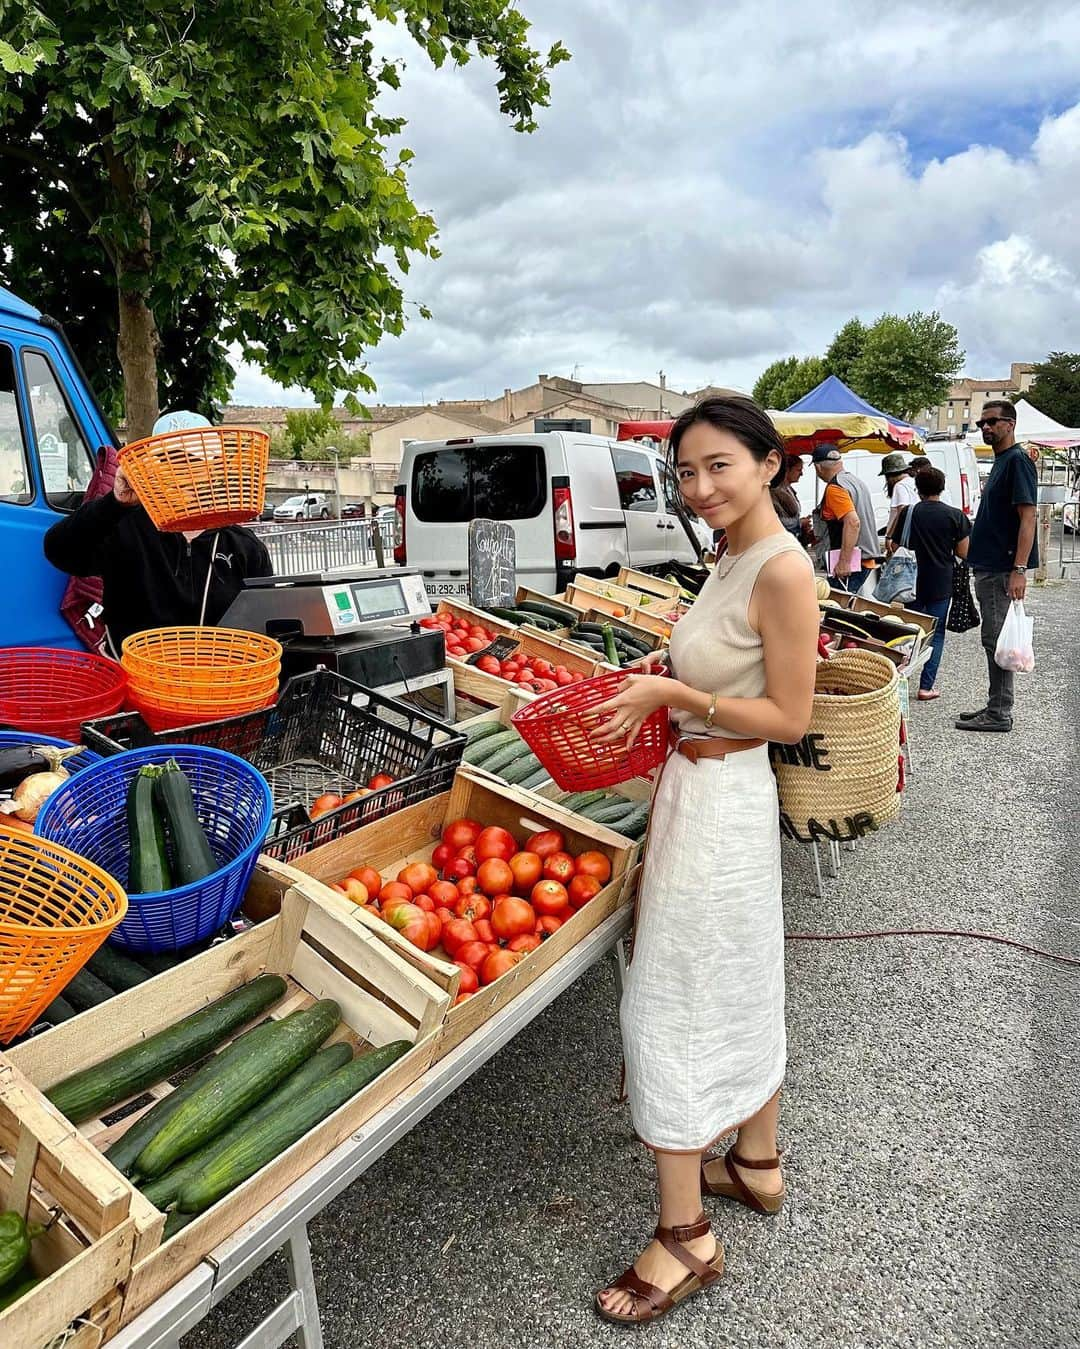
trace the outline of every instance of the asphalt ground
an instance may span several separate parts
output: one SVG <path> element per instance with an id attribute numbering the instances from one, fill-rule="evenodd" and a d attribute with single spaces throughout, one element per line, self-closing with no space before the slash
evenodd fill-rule
<path id="1" fill-rule="evenodd" d="M 789 1061 L 781 1124 L 789 1199 L 777 1219 L 709 1201 L 729 1262 L 723 1282 L 651 1329 L 634 1333 L 600 1323 L 591 1312 L 592 1289 L 621 1271 L 648 1238 L 655 1220 L 653 1168 L 616 1096 L 620 1054 L 612 968 L 605 962 L 567 992 L 311 1224 L 311 1243 L 327 1347 L 467 1346 L 471 1349 L 614 1345 L 637 1333 L 665 1349 L 730 1346 L 778 1349 L 941 1349 L 972 1346 L 1061 1349 L 1080 1344 L 1080 970 L 987 941 L 919 936 L 832 943 L 789 942 L 787 950 Z M 963 734 L 951 728 L 955 714 L 983 703 L 987 672 L 977 633 L 948 639 L 939 685 L 945 697 L 912 709 L 914 770 L 901 819 L 844 856 L 841 875 L 817 898 L 806 852 L 785 844 L 785 906 L 788 931 L 832 932 L 899 927 L 960 928 L 995 933 L 1080 958 L 1080 658 L 1080 585 L 1073 582 L 1033 592 L 1037 671 L 1019 677 L 1015 729 L 1011 735 Z M 182 1342 L 185 1349 L 227 1349 L 252 1330 L 287 1289 L 283 1262 L 276 1256 Z"/>

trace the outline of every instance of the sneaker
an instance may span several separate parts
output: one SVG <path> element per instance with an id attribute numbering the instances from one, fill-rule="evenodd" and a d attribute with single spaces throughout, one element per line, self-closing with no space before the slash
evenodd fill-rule
<path id="1" fill-rule="evenodd" d="M 1011 732 L 1013 726 L 1012 720 L 998 717 L 993 717 L 987 712 L 977 716 L 956 721 L 955 728 L 967 731 L 980 732 Z"/>
<path id="2" fill-rule="evenodd" d="M 967 722 L 979 719 L 988 714 L 988 708 L 985 706 L 976 711 L 966 712 L 959 714 L 958 721 Z"/>

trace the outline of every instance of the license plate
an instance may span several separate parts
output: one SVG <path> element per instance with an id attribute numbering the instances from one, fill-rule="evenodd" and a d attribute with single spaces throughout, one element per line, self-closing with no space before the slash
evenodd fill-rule
<path id="1" fill-rule="evenodd" d="M 430 582 L 425 582 L 425 587 L 429 596 L 452 597 L 464 598 L 469 595 L 468 581 L 452 582 Z"/>

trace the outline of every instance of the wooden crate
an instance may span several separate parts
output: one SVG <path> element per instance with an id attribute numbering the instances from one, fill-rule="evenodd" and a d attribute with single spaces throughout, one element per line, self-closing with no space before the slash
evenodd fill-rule
<path id="1" fill-rule="evenodd" d="M 581 608 L 567 603 L 563 600 L 530 589 L 526 587 L 519 587 L 516 593 L 515 602 L 531 601 L 550 606 L 564 614 L 568 628 L 577 622 L 581 616 L 582 612 Z"/>
<path id="2" fill-rule="evenodd" d="M 644 592 L 648 595 L 659 596 L 665 598 L 678 598 L 682 590 L 678 583 L 661 578 L 627 567 L 621 567 L 616 579 L 618 584 L 627 588 Z"/>
<path id="3" fill-rule="evenodd" d="M 569 650 L 541 635 L 522 628 L 509 630 L 519 642 L 519 649 L 527 655 L 549 661 L 553 665 L 561 664 L 573 672 L 579 672 L 588 677 L 596 674 L 601 663 L 592 658 L 578 655 L 575 649 Z M 500 677 L 488 674 L 465 662 L 447 656 L 446 664 L 453 672 L 456 692 L 466 697 L 479 698 L 490 704 L 498 705 L 511 685 Z M 528 690 L 518 689 L 528 701 L 537 696 Z"/>
<path id="4" fill-rule="evenodd" d="M 854 612 L 872 613 L 880 617 L 888 615 L 902 618 L 905 624 L 917 626 L 924 632 L 924 641 L 931 636 L 936 622 L 931 616 L 906 608 L 899 604 L 886 604 L 859 596 L 845 590 L 835 588 L 830 590 L 830 603 L 837 607 L 848 609 Z"/>
<path id="5" fill-rule="evenodd" d="M 532 695 L 504 681 L 497 681 L 502 687 L 504 691 L 497 702 L 491 703 L 486 701 L 481 710 L 472 712 L 466 717 L 455 723 L 455 730 L 464 730 L 473 725 L 492 720 L 497 720 L 508 726 L 513 713 L 532 699 Z"/>
<path id="6" fill-rule="evenodd" d="M 602 598 L 613 602 L 621 607 L 632 609 L 645 602 L 649 597 L 641 592 L 622 586 L 611 580 L 594 578 L 580 572 L 568 586 L 566 592 L 567 602 L 588 608 L 592 597 Z"/>
<path id="7" fill-rule="evenodd" d="M 615 629 L 622 628 L 648 645 L 655 651 L 666 644 L 666 639 L 656 630 L 643 626 L 637 619 L 638 611 L 634 610 L 634 618 L 620 618 L 596 608 L 592 608 L 584 615 L 584 621 L 592 623 L 610 622 Z"/>
<path id="8" fill-rule="evenodd" d="M 123 1294 L 122 1324 L 127 1324 L 224 1240 L 425 1072 L 434 1059 L 437 1034 L 450 1001 L 447 992 L 364 928 L 340 918 L 337 905 L 325 903 L 326 890 L 272 862 L 263 872 L 263 885 L 280 885 L 281 913 L 231 940 L 10 1051 L 10 1059 L 38 1088 L 45 1089 L 74 1072 L 166 1027 L 264 972 L 286 975 L 288 992 L 267 1014 L 276 1018 L 330 996 L 342 1006 L 343 1022 L 333 1037 L 361 1048 L 408 1038 L 416 1047 L 302 1139 L 162 1245 L 164 1216 L 99 1155 L 171 1087 L 165 1082 L 146 1093 L 143 1108 L 117 1120 L 121 1102 L 104 1116 L 81 1124 L 78 1131 L 104 1171 L 129 1194 L 136 1233 L 133 1267 Z"/>
<path id="9" fill-rule="evenodd" d="M 392 879 L 409 860 L 429 861 L 445 822 L 463 816 L 508 829 L 522 844 L 532 832 L 553 827 L 565 835 L 571 852 L 593 849 L 605 854 L 613 864 L 610 883 L 539 947 L 501 978 L 449 1010 L 437 1038 L 435 1057 L 439 1059 L 552 965 L 579 940 L 626 901 L 624 878 L 632 863 L 633 845 L 625 838 L 517 788 L 474 775 L 467 766 L 459 770 L 452 792 L 403 810 L 389 820 L 370 825 L 299 858 L 290 866 L 327 884 L 337 882 L 353 868 L 368 864 Z M 331 890 L 326 898 L 343 921 L 369 929 L 455 998 L 461 971 L 441 951 L 421 952 L 385 923 Z"/>
<path id="10" fill-rule="evenodd" d="M 588 603 L 588 612 L 602 615 L 602 618 L 614 617 L 625 620 L 631 614 L 634 625 L 657 635 L 666 643 L 670 636 L 673 624 L 668 620 L 660 618 L 643 605 L 629 607 L 621 601 L 616 601 L 596 594 L 581 595 L 582 601 Z"/>
<path id="11" fill-rule="evenodd" d="M 121 1301 L 120 1289 L 131 1274 L 137 1227 L 131 1215 L 132 1188 L 37 1090 L 7 1054 L 0 1054 L 0 1148 L 8 1156 L 0 1168 L 0 1210 L 13 1210 L 48 1229 L 32 1243 L 27 1273 L 43 1281 L 0 1314 L 0 1344 L 15 1349 L 37 1349 L 78 1321 L 82 1324 L 66 1343 L 94 1349 L 120 1327 Z"/>
<path id="12" fill-rule="evenodd" d="M 437 615 L 448 614 L 455 618 L 464 620 L 472 624 L 477 624 L 496 634 L 514 635 L 518 632 L 515 626 L 484 611 L 469 605 L 443 599 L 439 601 L 436 611 Z"/>

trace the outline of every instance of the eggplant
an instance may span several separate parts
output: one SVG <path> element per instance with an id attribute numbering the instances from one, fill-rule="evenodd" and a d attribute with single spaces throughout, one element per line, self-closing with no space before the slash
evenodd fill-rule
<path id="1" fill-rule="evenodd" d="M 37 772 L 55 772 L 65 760 L 84 752 L 82 745 L 63 748 L 53 746 L 28 744 L 0 748 L 0 792 L 9 792 L 27 777 Z"/>

